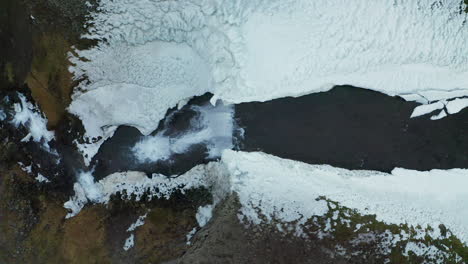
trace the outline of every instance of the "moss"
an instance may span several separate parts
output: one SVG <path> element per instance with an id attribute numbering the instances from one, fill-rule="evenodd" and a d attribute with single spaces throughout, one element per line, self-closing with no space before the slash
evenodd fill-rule
<path id="1" fill-rule="evenodd" d="M 195 215 L 196 211 L 193 209 L 175 210 L 170 208 L 160 208 L 153 208 L 147 217 L 146 224 L 137 229 L 135 236 L 135 248 L 140 262 L 159 263 L 180 257 L 187 249 L 186 240 L 186 236 L 193 227 L 197 226 Z"/>
<path id="2" fill-rule="evenodd" d="M 13 83 L 14 81 L 14 76 L 13 65 L 9 62 L 5 64 L 5 75 L 7 79 L 7 80 L 9 83 Z"/>
<path id="3" fill-rule="evenodd" d="M 423 228 L 420 226 L 410 226 L 406 224 L 387 224 L 377 220 L 375 215 L 363 215 L 352 209 L 342 206 L 338 203 L 329 200 L 324 197 L 318 199 L 325 200 L 328 204 L 329 210 L 325 216 L 318 219 L 318 223 L 322 230 L 328 221 L 336 214 L 339 216 L 337 221 L 332 221 L 333 230 L 331 232 L 331 238 L 325 238 L 324 241 L 331 249 L 336 245 L 347 245 L 352 248 L 354 247 L 356 251 L 364 249 L 366 254 L 373 254 L 379 259 L 378 245 L 383 243 L 383 237 L 378 238 L 379 234 L 381 236 L 389 232 L 394 235 L 404 233 L 408 234 L 409 238 L 398 242 L 392 248 L 388 257 L 391 263 L 418 263 L 435 261 L 427 256 L 418 256 L 410 251 L 406 257 L 404 254 L 407 243 L 410 242 L 421 243 L 427 246 L 434 246 L 448 255 L 443 261 L 446 263 L 462 263 L 457 260 L 457 255 L 464 261 L 468 261 L 468 246 L 464 244 L 444 226 L 434 227 L 430 226 Z M 357 238 L 361 234 L 369 234 L 369 233 L 377 235 L 378 240 L 372 245 L 367 243 L 361 243 L 357 245 L 350 245 L 350 241 Z M 429 234 L 437 228 L 440 228 L 441 238 L 432 238 Z M 421 233 L 426 234 L 420 239 Z M 357 229 L 358 224 L 362 227 Z"/>
<path id="4" fill-rule="evenodd" d="M 48 118 L 50 127 L 54 127 L 62 117 L 69 103 L 73 87 L 72 74 L 67 70 L 70 64 L 66 55 L 70 50 L 70 44 L 60 33 L 44 33 L 35 37 L 33 51 L 34 49 L 34 55 L 31 70 L 27 78 L 27 83 L 32 93 L 32 95 Z"/>

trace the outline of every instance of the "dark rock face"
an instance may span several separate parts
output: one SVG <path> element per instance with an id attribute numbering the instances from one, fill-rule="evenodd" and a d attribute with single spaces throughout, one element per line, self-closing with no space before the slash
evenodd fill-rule
<path id="1" fill-rule="evenodd" d="M 257 102 L 236 105 L 236 119 L 246 132 L 239 148 L 246 151 L 261 151 L 281 157 L 316 164 L 326 164 L 351 169 L 367 169 L 383 171 L 390 171 L 396 167 L 421 170 L 457 168 L 468 168 L 468 109 L 457 114 L 435 121 L 430 120 L 428 115 L 411 119 L 410 115 L 417 104 L 413 102 L 407 102 L 398 97 L 392 97 L 373 91 L 347 86 L 339 86 L 327 92 L 308 95 L 297 98 L 283 98 L 261 103 Z"/>
<path id="2" fill-rule="evenodd" d="M 247 226 L 240 222 L 237 214 L 240 207 L 236 196 L 230 196 L 217 207 L 215 212 L 216 218 L 214 218 L 204 227 L 197 233 L 191 241 L 193 245 L 187 250 L 183 256 L 166 263 L 167 264 L 192 264 L 215 263 L 251 264 L 274 263 L 293 263 L 326 264 L 365 263 L 378 263 L 369 258 L 358 262 L 348 261 L 340 256 L 333 256 L 332 251 L 327 252 L 326 248 L 318 239 L 306 240 L 297 237 L 291 234 L 280 233 L 273 225 L 251 226 Z"/>

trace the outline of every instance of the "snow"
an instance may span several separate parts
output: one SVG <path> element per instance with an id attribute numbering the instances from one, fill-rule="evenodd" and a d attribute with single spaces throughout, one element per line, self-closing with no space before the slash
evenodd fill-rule
<path id="1" fill-rule="evenodd" d="M 147 214 L 140 216 L 139 217 L 136 222 L 131 225 L 127 230 L 127 232 L 132 232 L 136 230 L 136 228 L 140 227 L 140 226 L 144 225 L 145 222 L 144 221 L 147 216 Z M 123 248 L 126 252 L 127 251 L 134 246 L 135 233 L 131 233 L 131 234 L 126 240 Z"/>
<path id="2" fill-rule="evenodd" d="M 197 211 L 196 215 L 196 219 L 200 227 L 204 227 L 210 220 L 212 217 L 213 207 L 215 206 L 211 205 L 208 205 L 204 206 L 200 206 Z"/>
<path id="3" fill-rule="evenodd" d="M 131 232 L 135 230 L 136 230 L 136 228 L 141 226 L 144 225 L 145 221 L 144 223 L 145 218 L 146 220 L 147 214 L 140 216 L 139 217 L 136 222 L 131 225 L 127 230 L 127 232 Z"/>
<path id="4" fill-rule="evenodd" d="M 131 234 L 126 240 L 124 245 L 123 248 L 126 252 L 127 251 L 134 246 L 134 234 Z"/>
<path id="5" fill-rule="evenodd" d="M 191 245 L 191 240 L 193 236 L 194 236 L 197 231 L 197 229 L 195 226 L 186 236 L 186 240 L 187 240 L 186 244 L 189 245 Z"/>
<path id="6" fill-rule="evenodd" d="M 20 99 L 20 103 L 15 103 L 14 105 L 15 115 L 12 121 L 11 121 L 16 127 L 23 126 L 27 128 L 29 132 L 22 140 L 23 142 L 27 142 L 31 140 L 40 143 L 47 149 L 50 149 L 48 144 L 54 137 L 54 132 L 47 130 L 47 119 L 43 117 L 37 108 L 32 103 L 28 102 L 25 96 L 18 93 L 18 98 Z"/>
<path id="7" fill-rule="evenodd" d="M 92 159 L 97 153 L 98 152 L 100 147 L 105 141 L 113 136 L 117 128 L 117 126 L 112 126 L 103 128 L 102 129 L 101 139 L 95 138 L 88 138 L 88 142 L 86 142 L 80 143 L 76 138 L 73 142 L 76 146 L 78 150 L 82 155 L 86 166 L 89 166 Z"/>
<path id="8" fill-rule="evenodd" d="M 222 150 L 232 148 L 233 120 L 233 108 L 220 103 L 215 106 L 209 104 L 201 107 L 195 106 L 191 107 L 199 113 L 199 117 L 192 121 L 191 129 L 185 132 L 181 135 L 171 137 L 166 135 L 166 130 L 160 131 L 156 136 L 147 136 L 139 142 L 132 148 L 132 152 L 139 162 L 154 162 L 160 160 L 167 160 L 174 154 L 178 154 L 186 152 L 190 147 L 196 144 L 206 144 L 210 158 L 215 158 L 221 155 Z"/>
<path id="9" fill-rule="evenodd" d="M 23 171 L 29 174 L 32 174 L 32 164 L 28 166 L 25 166 L 22 162 L 18 162 L 18 163 Z"/>
<path id="10" fill-rule="evenodd" d="M 40 173 L 38 173 L 35 179 L 39 182 L 42 183 L 48 183 L 51 181 L 48 179 Z"/>
<path id="11" fill-rule="evenodd" d="M 459 112 L 463 109 L 467 107 L 468 107 L 468 98 L 458 98 L 456 99 L 448 102 L 447 105 L 447 112 L 450 114 L 455 114 Z"/>
<path id="12" fill-rule="evenodd" d="M 37 173 L 35 180 L 39 182 L 40 183 L 50 183 L 50 180 L 40 173 Z M 29 174 L 33 174 L 32 168 L 32 164 L 28 166 L 25 166 L 22 162 L 18 162 L 18 165 L 19 163 L 21 169 L 25 172 Z M 39 163 L 38 166 L 40 167 Z"/>
<path id="13" fill-rule="evenodd" d="M 103 129 L 120 125 L 134 126 L 146 135 L 154 130 L 169 108 L 174 107 L 182 100 L 197 95 L 201 95 L 208 91 L 212 85 L 204 62 L 196 53 L 185 44 L 153 42 L 135 47 L 118 46 L 108 47 L 99 47 L 93 50 L 93 60 L 88 63 L 81 63 L 80 71 L 84 72 L 92 84 L 83 88 L 88 92 L 75 94 L 68 111 L 78 116 L 83 122 L 87 138 L 96 138 L 105 134 Z M 74 69 L 75 77 L 82 76 Z"/>
<path id="14" fill-rule="evenodd" d="M 327 202 L 318 198 L 323 196 L 346 207 L 354 209 L 363 215 L 375 214 L 378 220 L 390 224 L 399 224 L 406 223 L 413 226 L 419 225 L 424 228 L 428 225 L 435 228 L 443 224 L 465 243 L 468 243 L 468 194 L 465 187 L 468 183 L 468 169 L 461 169 L 418 171 L 396 168 L 390 173 L 362 170 L 349 170 L 323 165 L 312 165 L 284 159 L 258 152 L 249 153 L 225 150 L 220 161 L 198 166 L 177 178 L 154 174 L 150 179 L 142 172 L 127 172 L 111 174 L 98 182 L 94 182 L 89 175 L 80 176 L 81 180 L 74 185 L 75 195 L 64 205 L 69 211 L 67 218 L 76 215 L 87 202 L 107 203 L 113 194 L 126 192 L 128 198 L 133 193 L 138 201 L 147 190 L 149 197 L 168 198 L 177 190 L 183 191 L 203 186 L 211 188 L 214 196 L 214 204 L 199 208 L 196 219 L 201 227 L 209 220 L 215 205 L 223 196 L 233 192 L 238 195 L 241 206 L 240 219 L 259 225 L 265 218 L 268 222 L 274 219 L 287 223 L 296 223 L 297 234 L 301 235 L 301 225 L 314 216 L 322 216 L 329 211 Z M 430 236 L 437 236 L 441 234 L 436 232 Z"/>
<path id="15" fill-rule="evenodd" d="M 65 218 L 69 218 L 77 215 L 88 202 L 105 204 L 109 202 L 111 196 L 119 192 L 122 194 L 126 193 L 127 197 L 134 195 L 136 200 L 140 200 L 144 193 L 149 192 L 149 198 L 153 197 L 169 199 L 174 192 L 179 191 L 183 193 L 187 190 L 199 187 L 206 186 L 206 182 L 203 178 L 206 172 L 205 166 L 211 167 L 215 164 L 208 164 L 206 165 L 198 165 L 186 173 L 178 177 L 172 176 L 167 176 L 159 174 L 153 174 L 151 178 L 147 177 L 145 173 L 134 171 L 121 172 L 112 174 L 97 182 L 95 182 L 91 172 L 81 172 L 78 177 L 78 181 L 74 185 L 75 194 L 63 205 L 69 212 Z"/>
<path id="16" fill-rule="evenodd" d="M 464 243 L 468 243 L 468 194 L 465 187 L 468 183 L 468 169 L 460 169 L 419 171 L 396 168 L 391 173 L 363 170 L 348 170 L 325 165 L 312 165 L 280 158 L 260 152 L 245 152 L 225 150 L 219 161 L 197 166 L 179 177 L 170 177 L 154 174 L 150 179 L 142 172 L 114 173 L 97 182 L 88 175 L 80 176 L 81 180 L 74 185 L 75 195 L 64 205 L 69 211 L 67 218 L 76 215 L 87 202 L 107 203 L 112 195 L 118 192 L 127 194 L 124 198 L 133 194 L 138 201 L 146 191 L 149 196 L 169 199 L 174 192 L 179 190 L 183 193 L 187 190 L 199 187 L 211 188 L 214 204 L 200 207 L 195 216 L 201 228 L 211 219 L 215 205 L 224 197 L 232 193 L 236 194 L 240 201 L 239 219 L 246 223 L 260 224 L 265 221 L 277 220 L 283 223 L 293 223 L 295 234 L 301 237 L 304 224 L 314 216 L 324 216 L 329 210 L 327 202 L 319 198 L 324 197 L 352 209 L 363 215 L 376 215 L 377 220 L 389 224 L 407 224 L 414 227 L 421 226 L 422 233 L 428 225 L 435 229 L 427 234 L 436 239 L 442 235 L 436 228 L 443 223 L 452 233 Z M 390 236 L 393 245 L 404 237 Z M 145 219 L 139 219 L 135 224 L 135 228 L 141 223 Z M 334 221 L 327 224 L 329 229 L 333 229 Z M 335 215 L 329 220 L 340 218 Z"/>
<path id="17" fill-rule="evenodd" d="M 229 172 L 232 190 L 237 193 L 242 206 L 241 213 L 245 219 L 254 223 L 261 223 L 260 214 L 265 216 L 267 220 L 275 218 L 285 222 L 299 221 L 300 224 L 312 216 L 325 214 L 328 210 L 324 201 L 315 201 L 320 196 L 324 196 L 333 201 L 339 202 L 343 206 L 356 209 L 363 214 L 376 214 L 377 220 L 392 224 L 407 223 L 414 226 L 419 225 L 437 227 L 442 223 L 466 244 L 468 240 L 468 194 L 465 187 L 468 183 L 468 169 L 418 171 L 395 168 L 391 174 L 373 171 L 355 170 L 354 171 L 332 167 L 327 165 L 311 165 L 295 161 L 283 159 L 262 153 L 249 153 L 226 150 L 222 156 L 222 161 Z"/>
<path id="18" fill-rule="evenodd" d="M 408 242 L 405 248 L 403 255 L 408 257 L 410 252 L 418 256 L 425 256 L 431 258 L 432 262 L 430 263 L 435 263 L 442 264 L 447 262 L 443 261 L 448 257 L 447 253 L 442 252 L 440 249 L 433 245 L 429 246 L 427 246 L 424 244 L 420 242 Z M 458 262 L 462 260 L 458 255 L 458 259 L 454 261 Z M 429 262 L 424 262 L 427 263 Z"/>
<path id="19" fill-rule="evenodd" d="M 97 13 L 92 14 L 92 25 L 86 37 L 100 41 L 98 45 L 89 50 L 77 51 L 78 57 L 71 56 L 70 60 L 75 65 L 70 68 L 77 80 L 86 75 L 87 81 L 80 84 L 69 110 L 83 121 L 88 138 L 102 136 L 102 129 L 120 125 L 134 126 L 146 135 L 153 131 L 168 109 L 186 101 L 189 97 L 210 91 L 215 94 L 213 103 L 220 99 L 228 103 L 263 101 L 286 96 L 295 96 L 328 90 L 335 85 L 348 84 L 427 102 L 443 100 L 468 95 L 468 55 L 465 51 L 468 33 L 464 26 L 466 15 L 459 12 L 460 0 L 406 0 L 396 1 L 378 0 L 356 1 L 263 0 L 161 1 L 139 0 L 102 0 Z"/>

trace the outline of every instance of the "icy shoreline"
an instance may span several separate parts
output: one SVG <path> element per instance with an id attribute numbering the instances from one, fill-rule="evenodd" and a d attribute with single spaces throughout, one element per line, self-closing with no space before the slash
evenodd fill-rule
<path id="1" fill-rule="evenodd" d="M 95 183 L 90 173 L 83 173 L 79 176 L 80 180 L 75 185 L 75 196 L 64 205 L 71 211 L 67 217 L 72 217 L 78 213 L 86 203 L 107 203 L 112 195 L 125 190 L 128 198 L 134 193 L 137 200 L 146 192 L 155 197 L 169 199 L 172 193 L 178 190 L 183 192 L 192 188 L 204 187 L 211 188 L 216 202 L 232 192 L 237 194 L 242 205 L 240 218 L 259 225 L 265 219 L 269 221 L 274 218 L 285 223 L 295 223 L 299 236 L 306 221 L 314 216 L 321 216 L 328 212 L 327 203 L 316 198 L 324 197 L 366 215 L 376 215 L 378 220 L 388 224 L 407 224 L 411 226 L 431 227 L 436 228 L 443 224 L 464 243 L 468 243 L 468 226 L 466 221 L 468 209 L 468 195 L 465 190 L 468 179 L 468 170 L 462 169 L 420 171 L 401 169 L 397 168 L 390 173 L 361 170 L 349 170 L 323 165 L 311 165 L 296 161 L 284 159 L 258 152 L 239 152 L 225 149 L 221 161 L 198 166 L 180 177 L 173 178 L 162 175 L 154 175 L 149 179 L 144 173 L 136 172 L 115 173 Z M 438 236 L 436 230 L 434 236 Z"/>
<path id="2" fill-rule="evenodd" d="M 393 2 L 382 0 L 361 2 L 347 1 L 242 1 L 201 1 L 154 2 L 145 0 L 121 1 L 102 0 L 98 12 L 92 15 L 94 26 L 86 37 L 102 40 L 97 47 L 76 53 L 87 62 L 72 56 L 71 60 L 75 65 L 71 69 L 77 79 L 86 75 L 89 82 L 81 84 L 68 111 L 82 119 L 88 138 L 109 136 L 108 129 L 120 125 L 132 125 L 146 135 L 155 129 L 167 110 L 190 97 L 208 92 L 214 93 L 213 103 L 219 98 L 228 103 L 263 101 L 286 96 L 295 96 L 328 90 L 335 85 L 346 84 L 375 90 L 391 95 L 400 95 L 407 100 L 414 100 L 425 104 L 468 95 L 468 55 L 464 52 L 468 37 L 468 30 L 463 26 L 467 15 L 459 13 L 460 0 L 435 1 L 427 0 Z"/>

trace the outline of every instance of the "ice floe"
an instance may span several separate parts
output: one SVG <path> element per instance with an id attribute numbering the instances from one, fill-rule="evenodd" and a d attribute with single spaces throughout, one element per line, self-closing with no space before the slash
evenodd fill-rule
<path id="1" fill-rule="evenodd" d="M 411 118 L 420 116 L 431 113 L 437 110 L 442 109 L 445 107 L 444 103 L 440 102 L 435 102 L 437 103 L 428 104 L 424 104 L 417 107 L 416 107 L 411 115 Z"/>
<path id="2" fill-rule="evenodd" d="M 468 107 L 468 98 L 458 98 L 454 100 L 448 102 L 446 108 L 447 106 L 447 112 L 450 114 L 455 114 L 459 112 L 463 109 L 467 107 Z"/>

